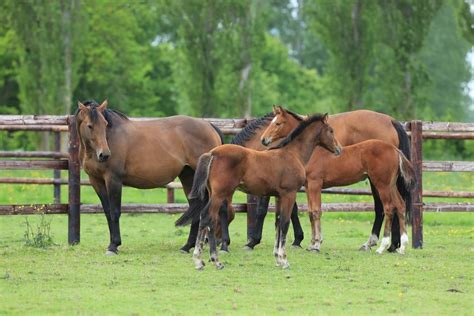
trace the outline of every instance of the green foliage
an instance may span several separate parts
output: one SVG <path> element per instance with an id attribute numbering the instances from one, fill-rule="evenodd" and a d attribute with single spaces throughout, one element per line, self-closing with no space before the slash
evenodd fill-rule
<path id="1" fill-rule="evenodd" d="M 472 15 L 466 1 L 406 0 L 401 1 L 323 0 L 310 1 L 192 0 L 188 1 L 148 0 L 130 3 L 124 0 L 64 0 L 55 2 L 6 0 L 0 4 L 0 110 L 2 114 L 60 114 L 74 112 L 76 100 L 108 98 L 112 107 L 133 116 L 161 116 L 184 114 L 200 117 L 236 117 L 261 115 L 270 111 L 272 104 L 282 104 L 302 113 L 321 112 L 335 113 L 360 108 L 382 111 L 399 119 L 468 120 L 472 116 L 471 101 L 464 93 L 464 84 L 470 80 L 470 72 L 465 57 L 472 44 Z M 18 132 L 13 138 L 2 133 L 0 143 L 3 148 L 25 148 L 38 143 L 38 139 Z M 48 146 L 46 139 L 40 140 L 45 150 Z M 464 152 L 473 152 L 464 144 Z"/>

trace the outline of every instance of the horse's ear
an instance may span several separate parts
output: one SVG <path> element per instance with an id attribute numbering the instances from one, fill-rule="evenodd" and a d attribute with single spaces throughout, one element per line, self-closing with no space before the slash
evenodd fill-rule
<path id="1" fill-rule="evenodd" d="M 323 117 L 322 121 L 327 124 L 328 122 L 328 113 L 325 113 L 323 116 Z"/>
<path id="2" fill-rule="evenodd" d="M 277 115 L 281 113 L 279 109 L 279 106 L 275 105 L 273 105 L 273 112 L 276 116 Z"/>
<path id="3" fill-rule="evenodd" d="M 78 106 L 81 112 L 82 111 L 87 111 L 89 108 L 79 101 L 78 102 Z"/>
<path id="4" fill-rule="evenodd" d="M 284 108 L 280 105 L 278 105 L 277 108 L 280 114 L 284 115 L 286 112 Z"/>
<path id="5" fill-rule="evenodd" d="M 108 104 L 108 100 L 106 98 L 102 103 L 97 109 L 101 112 L 102 112 L 106 109 Z"/>

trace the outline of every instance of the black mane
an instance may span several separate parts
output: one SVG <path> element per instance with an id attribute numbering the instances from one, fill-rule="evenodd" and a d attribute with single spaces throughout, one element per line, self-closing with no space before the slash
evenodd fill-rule
<path id="1" fill-rule="evenodd" d="M 273 118 L 274 117 L 274 113 L 270 112 L 259 118 L 252 121 L 243 129 L 237 134 L 234 137 L 231 141 L 231 144 L 240 145 L 242 146 L 248 140 L 255 135 L 256 130 L 269 120 Z"/>
<path id="2" fill-rule="evenodd" d="M 103 113 L 104 117 L 108 123 L 108 127 L 112 127 L 113 126 L 112 117 L 113 116 L 115 115 L 124 120 L 129 120 L 127 116 L 119 111 L 113 110 L 106 108 Z M 90 118 L 92 122 L 96 122 L 98 119 L 98 113 L 97 109 L 100 105 L 94 100 L 87 100 L 81 103 L 84 105 L 90 108 L 89 115 Z M 80 111 L 79 107 L 75 113 L 76 117 Z"/>
<path id="3" fill-rule="evenodd" d="M 315 114 L 307 118 L 306 120 L 302 120 L 298 126 L 285 138 L 277 145 L 268 149 L 272 150 L 270 149 L 276 149 L 281 148 L 287 145 L 303 132 L 306 128 L 314 122 L 317 121 L 321 121 L 325 118 L 325 114 Z"/>

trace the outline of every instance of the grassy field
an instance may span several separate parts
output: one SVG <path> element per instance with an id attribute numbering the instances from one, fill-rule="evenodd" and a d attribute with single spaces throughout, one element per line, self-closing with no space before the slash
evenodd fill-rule
<path id="1" fill-rule="evenodd" d="M 82 241 L 80 245 L 72 247 L 66 245 L 66 215 L 47 216 L 51 221 L 51 231 L 56 245 L 43 250 L 24 246 L 25 216 L 0 216 L 0 314 L 124 314 L 128 315 L 165 314 L 231 315 L 236 314 L 358 314 L 471 315 L 474 309 L 473 292 L 474 218 L 472 214 L 447 213 L 425 214 L 425 248 L 421 250 L 408 249 L 407 255 L 366 253 L 356 250 L 366 239 L 371 227 L 372 214 L 331 213 L 323 216 L 325 240 L 321 254 L 310 253 L 301 249 L 289 249 L 290 270 L 282 270 L 274 266 L 272 251 L 273 234 L 272 221 L 266 223 L 263 243 L 252 252 L 243 251 L 242 247 L 245 242 L 245 214 L 239 214 L 231 227 L 231 253 L 220 256 L 226 267 L 220 271 L 208 264 L 203 272 L 195 270 L 190 256 L 177 252 L 186 239 L 187 229 L 179 229 L 172 226 L 177 215 L 123 215 L 122 220 L 123 245 L 119 255 L 114 257 L 104 256 L 108 233 L 104 216 L 100 214 L 82 216 Z M 309 233 L 308 221 L 305 215 L 302 220 L 307 237 Z M 39 221 L 40 216 L 28 216 L 33 225 Z"/>
<path id="2" fill-rule="evenodd" d="M 105 217 L 101 214 L 81 216 L 81 244 L 73 247 L 67 245 L 67 217 L 63 215 L 50 215 L 45 218 L 51 221 L 51 232 L 55 245 L 43 250 L 25 246 L 26 217 L 33 226 L 39 223 L 41 216 L 0 216 L 0 314 L 193 314 L 217 314 L 222 315 L 245 314 L 336 314 L 442 314 L 472 315 L 474 283 L 474 215 L 467 213 L 424 213 L 424 250 L 408 249 L 407 255 L 364 253 L 357 250 L 369 235 L 373 213 L 328 213 L 323 216 L 324 243 L 321 254 L 310 253 L 300 249 L 289 249 L 290 270 L 285 271 L 275 267 L 272 253 L 274 236 L 272 215 L 265 225 L 263 243 L 252 252 L 242 250 L 246 237 L 245 214 L 238 214 L 230 228 L 232 241 L 230 254 L 220 255 L 226 267 L 220 272 L 209 264 L 204 271 L 195 271 L 190 255 L 178 253 L 187 236 L 188 228 L 178 230 L 173 224 L 178 215 L 153 214 L 149 215 L 124 214 L 121 221 L 123 245 L 119 257 L 105 257 L 104 252 L 108 242 L 108 232 Z M 0 204 L 52 203 L 52 186 L 26 185 L 0 185 Z M 473 173 L 427 173 L 424 177 L 424 189 L 431 190 L 474 191 L 474 177 Z M 164 203 L 166 198 L 165 190 L 140 190 L 125 188 L 123 199 L 124 203 Z M 51 172 L 35 171 L 2 171 L 2 177 L 51 177 Z M 324 195 L 324 202 L 371 201 L 371 197 Z M 82 187 L 82 203 L 98 203 L 98 199 L 91 187 Z M 302 245 L 307 246 L 310 232 L 307 216 L 300 214 L 306 238 Z M 177 202 L 185 202 L 183 194 L 176 190 Z M 245 200 L 245 195 L 239 193 L 235 200 L 240 203 Z M 66 203 L 67 189 L 64 185 L 61 199 Z M 300 193 L 298 199 L 305 203 L 305 195 Z M 359 183 L 355 187 L 367 187 L 367 183 Z"/>

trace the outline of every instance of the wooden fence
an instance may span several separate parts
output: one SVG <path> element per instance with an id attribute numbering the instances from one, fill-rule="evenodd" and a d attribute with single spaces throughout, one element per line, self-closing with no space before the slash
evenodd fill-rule
<path id="1" fill-rule="evenodd" d="M 68 116 L 0 115 L 0 130 L 11 132 L 20 131 L 53 132 L 55 151 L 36 151 L 32 152 L 16 151 L 0 151 L 0 158 L 15 158 L 0 160 L 0 169 L 54 169 L 53 179 L 23 178 L 0 178 L 0 183 L 54 185 L 54 204 L 20 205 L 0 205 L 0 215 L 29 214 L 45 213 L 50 214 L 68 214 L 68 240 L 71 245 L 80 242 L 80 213 L 93 213 L 102 212 L 100 205 L 80 204 L 80 185 L 89 185 L 88 181 L 80 179 L 79 145 L 74 116 Z M 474 139 L 474 123 L 431 122 L 411 121 L 405 123 L 405 128 L 411 136 L 411 160 L 415 169 L 418 184 L 413 191 L 413 209 L 412 246 L 421 249 L 423 242 L 423 211 L 474 211 L 474 203 L 469 202 L 453 203 L 440 202 L 432 203 L 423 203 L 423 197 L 462 198 L 474 198 L 474 192 L 430 191 L 422 191 L 422 173 L 434 171 L 452 172 L 465 171 L 474 172 L 474 162 L 452 161 L 422 161 L 422 139 Z M 167 204 L 122 204 L 122 212 L 157 213 L 174 213 L 183 212 L 188 205 L 174 203 L 174 190 L 181 187 L 180 183 L 171 183 L 166 186 L 168 199 Z M 245 119 L 205 119 L 219 127 L 225 134 L 233 135 L 240 131 L 249 121 Z M 323 203 L 323 211 L 373 211 L 373 203 Z M 249 224 L 254 223 L 256 210 L 256 197 L 248 196 L 247 203 L 233 205 L 237 211 L 247 212 Z M 334 188 L 322 191 L 329 194 L 371 195 L 370 191 L 361 189 Z M 69 133 L 68 153 L 60 152 L 60 133 Z M 60 204 L 60 186 L 68 184 L 68 204 Z M 68 180 L 60 179 L 60 170 L 68 170 Z M 149 120 L 153 118 L 133 118 L 133 120 Z M 299 209 L 307 211 L 307 206 L 303 204 Z M 270 209 L 275 209 L 271 204 Z"/>

